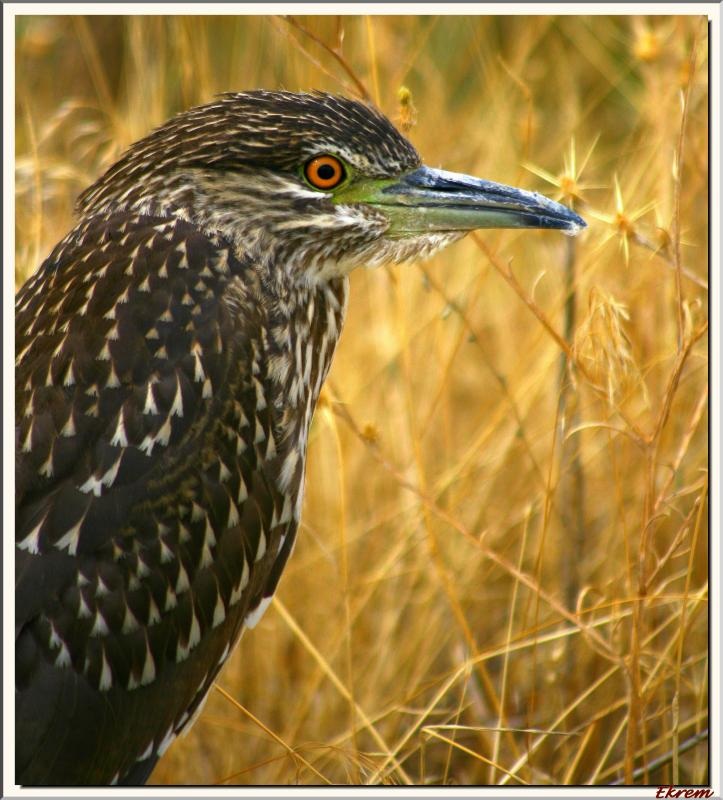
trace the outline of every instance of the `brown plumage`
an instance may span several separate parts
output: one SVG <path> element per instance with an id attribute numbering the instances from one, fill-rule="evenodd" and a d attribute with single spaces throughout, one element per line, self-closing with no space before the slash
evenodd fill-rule
<path id="1" fill-rule="evenodd" d="M 218 102 L 181 114 L 132 148 L 79 198 L 79 222 L 17 294 L 16 305 L 16 782 L 32 785 L 143 784 L 159 756 L 196 713 L 244 627 L 255 624 L 273 594 L 292 548 L 300 516 L 308 429 L 342 326 L 348 293 L 347 273 L 359 263 L 379 264 L 433 251 L 466 232 L 472 194 L 485 190 L 485 211 L 522 219 L 519 225 L 574 230 L 584 223 L 572 213 L 534 194 L 509 195 L 486 181 L 452 190 L 454 176 L 424 169 L 415 150 L 380 113 L 359 102 L 324 95 L 259 92 L 224 96 Z M 338 188 L 320 191 L 308 176 L 308 161 L 321 153 L 332 153 L 344 178 Z M 417 194 L 426 198 L 423 225 L 414 217 Z"/>

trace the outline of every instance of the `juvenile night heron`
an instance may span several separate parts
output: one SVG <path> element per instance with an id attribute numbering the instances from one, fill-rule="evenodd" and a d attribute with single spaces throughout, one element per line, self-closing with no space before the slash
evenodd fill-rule
<path id="1" fill-rule="evenodd" d="M 380 112 L 360 102 L 330 95 L 259 91 L 221 96 L 216 102 L 182 113 L 132 147 L 78 200 L 79 222 L 16 295 L 16 782 L 27 785 L 141 784 L 176 735 L 190 724 L 244 628 L 254 626 L 270 601 L 294 544 L 301 509 L 307 436 L 312 415 L 343 325 L 351 269 L 428 255 L 477 227 L 556 228 L 573 234 L 585 225 L 574 212 L 542 196 L 478 179 L 423 167 L 415 149 Z"/>

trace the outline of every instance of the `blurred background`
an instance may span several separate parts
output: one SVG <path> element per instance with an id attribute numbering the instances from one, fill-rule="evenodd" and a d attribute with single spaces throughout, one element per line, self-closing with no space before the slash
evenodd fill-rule
<path id="1" fill-rule="evenodd" d="M 306 498 L 298 544 L 264 621 L 244 637 L 191 733 L 173 745 L 151 778 L 156 784 L 699 784 L 708 782 L 708 228 L 708 31 L 705 17 L 233 16 L 18 16 L 16 22 L 16 282 L 18 287 L 72 226 L 74 200 L 128 145 L 173 114 L 223 91 L 255 88 L 320 89 L 370 99 L 406 132 L 428 164 L 540 191 L 575 207 L 590 226 L 577 240 L 552 232 L 490 231 L 468 237 L 428 262 L 354 273 L 347 326 L 314 422 L 309 449 Z"/>

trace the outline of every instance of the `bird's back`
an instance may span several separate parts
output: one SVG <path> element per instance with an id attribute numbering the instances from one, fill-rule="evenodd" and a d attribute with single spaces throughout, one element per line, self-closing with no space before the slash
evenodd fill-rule
<path id="1" fill-rule="evenodd" d="M 144 781 L 157 758 L 194 714 L 246 622 L 253 623 L 273 592 L 294 540 L 299 515 L 307 426 L 340 329 L 346 294 L 345 281 L 289 298 L 282 284 L 268 285 L 261 270 L 223 238 L 207 234 L 180 219 L 120 212 L 86 218 L 58 247 L 18 295 L 16 305 L 16 547 L 16 781 L 26 784 L 76 785 Z"/>

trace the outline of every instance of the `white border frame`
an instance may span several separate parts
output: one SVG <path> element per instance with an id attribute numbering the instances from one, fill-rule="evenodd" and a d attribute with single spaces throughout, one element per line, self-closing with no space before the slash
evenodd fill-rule
<path id="1" fill-rule="evenodd" d="M 6 500 L 14 495 L 14 341 L 13 313 L 14 273 L 7 265 L 14 264 L 14 211 L 15 17 L 21 15 L 57 14 L 216 15 L 224 14 L 261 15 L 290 13 L 404 15 L 414 9 L 418 14 L 479 15 L 589 14 L 702 15 L 710 19 L 710 135 L 711 147 L 710 180 L 711 388 L 711 465 L 714 482 L 710 487 L 711 518 L 710 549 L 711 564 L 710 631 L 711 660 L 710 719 L 711 784 L 716 798 L 721 796 L 721 584 L 720 500 L 723 489 L 720 467 L 721 289 L 721 135 L 721 6 L 716 3 L 460 3 L 418 2 L 411 5 L 400 3 L 157 3 L 75 3 L 9 3 L 3 5 L 3 65 L 4 69 L 3 140 L 3 259 L 3 358 L 3 530 L 14 529 L 14 510 Z M 144 797 L 212 798 L 219 797 L 316 797 L 393 796 L 401 798 L 463 797 L 576 797 L 655 798 L 655 787 L 572 787 L 568 788 L 436 787 L 336 787 L 328 789 L 320 787 L 230 787 L 210 788 L 144 787 L 136 789 L 22 789 L 8 781 L 14 770 L 14 659 L 6 657 L 15 650 L 10 621 L 14 616 L 14 557 L 4 536 L 3 581 L 4 620 L 3 633 L 3 797 L 133 798 Z"/>

